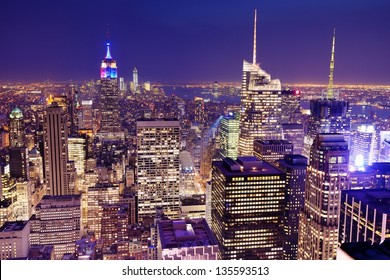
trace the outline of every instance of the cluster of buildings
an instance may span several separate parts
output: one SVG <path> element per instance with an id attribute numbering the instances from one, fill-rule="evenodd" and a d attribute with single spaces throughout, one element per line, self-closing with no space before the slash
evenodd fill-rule
<path id="1" fill-rule="evenodd" d="M 389 259 L 390 219 L 390 160 L 387 156 L 388 133 L 379 133 L 374 125 L 353 120 L 348 101 L 341 100 L 333 85 L 335 34 L 333 38 L 329 86 L 320 98 L 310 100 L 310 114 L 305 114 L 300 105 L 301 91 L 282 89 L 280 81 L 274 79 L 256 63 L 256 17 L 255 13 L 253 62 L 244 61 L 240 106 L 228 105 L 220 112 L 220 105 L 209 103 L 199 96 L 187 103 L 176 97 L 166 98 L 163 93 L 148 84 L 141 86 L 138 81 L 138 72 L 135 68 L 129 90 L 123 79 L 118 76 L 116 61 L 111 57 L 110 43 L 102 63 L 96 92 L 85 94 L 74 86 L 69 86 L 65 94 L 48 94 L 36 109 L 30 121 L 17 106 L 9 114 L 7 129 L 2 131 L 0 161 L 0 259 L 72 259 L 149 260 L 286 259 Z M 219 95 L 219 86 L 215 83 L 212 90 Z"/>

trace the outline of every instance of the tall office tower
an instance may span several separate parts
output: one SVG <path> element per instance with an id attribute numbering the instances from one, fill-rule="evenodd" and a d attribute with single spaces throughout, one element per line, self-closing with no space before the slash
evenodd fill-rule
<path id="1" fill-rule="evenodd" d="M 11 177 L 18 178 L 25 180 L 29 180 L 29 155 L 28 148 L 26 147 L 10 147 L 9 150 L 9 157 L 10 173 Z"/>
<path id="2" fill-rule="evenodd" d="M 119 186 L 114 184 L 106 183 L 98 183 L 93 187 L 89 187 L 87 191 L 87 196 L 88 206 L 87 221 L 88 225 L 87 228 L 89 232 L 93 232 L 96 238 L 101 238 L 102 228 L 103 205 L 108 205 L 115 204 L 119 202 Z"/>
<path id="3" fill-rule="evenodd" d="M 12 203 L 16 201 L 16 183 L 15 178 L 12 178 L 10 174 L 10 165 L 8 164 L 1 164 L 0 162 L 0 200 L 7 199 L 5 200 L 10 200 Z"/>
<path id="4" fill-rule="evenodd" d="M 158 250 L 158 260 L 217 260 L 218 252 L 218 243 L 213 233 L 210 229 L 205 219 L 203 218 L 197 218 L 199 219 L 176 220 L 161 220 L 157 222 Z"/>
<path id="5" fill-rule="evenodd" d="M 222 161 L 213 161 L 212 188 L 212 220 L 211 227 L 218 241 L 220 248 L 220 259 L 283 259 L 283 223 L 285 207 L 285 173 L 269 164 L 253 156 L 247 157 L 238 157 L 236 161 L 226 158 Z"/>
<path id="6" fill-rule="evenodd" d="M 204 99 L 200 97 L 195 97 L 194 100 L 194 121 L 200 125 L 201 126 L 203 126 L 205 122 L 205 108 Z"/>
<path id="7" fill-rule="evenodd" d="M 71 83 L 68 87 L 66 99 L 66 110 L 68 115 L 69 133 L 71 135 L 76 134 L 79 126 L 78 117 L 79 104 L 78 97 L 78 90 L 77 85 Z"/>
<path id="8" fill-rule="evenodd" d="M 293 154 L 293 144 L 285 140 L 255 140 L 254 143 L 254 155 L 259 158 L 273 164 L 276 161 L 284 158 L 285 155 L 289 155 Z"/>
<path id="9" fill-rule="evenodd" d="M 64 254 L 75 252 L 75 242 L 80 239 L 81 235 L 80 228 L 80 217 L 81 213 L 80 208 L 80 195 L 72 195 L 50 196 L 46 195 L 36 207 L 36 215 L 32 216 L 30 220 L 30 241 L 31 245 L 50 245 L 54 246 L 54 254 L 56 260 L 60 260 Z"/>
<path id="10" fill-rule="evenodd" d="M 100 131 L 98 132 L 105 133 L 112 133 L 119 132 L 121 127 L 119 116 L 119 93 L 118 89 L 117 68 L 116 61 L 111 57 L 110 48 L 110 43 L 107 43 L 107 52 L 105 58 L 102 60 L 100 74 L 100 101 L 101 114 Z"/>
<path id="11" fill-rule="evenodd" d="M 25 132 L 25 128 L 23 115 L 20 109 L 17 107 L 9 114 L 10 122 L 10 144 L 9 153 L 10 173 L 11 177 L 20 178 L 27 180 L 29 179 L 29 163 L 28 150 L 26 146 Z"/>
<path id="12" fill-rule="evenodd" d="M 12 110 L 9 116 L 10 120 L 10 129 L 9 133 L 10 141 L 10 145 L 12 148 L 15 147 L 25 147 L 26 143 L 25 134 L 25 128 L 23 114 L 21 110 L 17 107 Z"/>
<path id="13" fill-rule="evenodd" d="M 309 158 L 310 156 L 310 150 L 317 133 L 339 133 L 343 134 L 346 141 L 350 145 L 350 113 L 349 102 L 335 99 L 336 93 L 333 87 L 334 60 L 335 36 L 335 32 L 334 30 L 332 45 L 332 49 L 330 66 L 329 83 L 325 98 L 313 100 L 310 101 L 310 109 L 311 115 L 309 119 L 309 123 L 307 125 L 307 132 L 304 138 L 304 144 L 303 155 Z"/>
<path id="14" fill-rule="evenodd" d="M 302 116 L 300 104 L 300 91 L 296 90 L 292 90 L 286 89 L 287 90 L 282 90 L 281 94 L 282 102 L 281 108 L 283 113 L 281 116 L 281 123 L 284 124 L 297 123 L 301 123 L 302 119 Z"/>
<path id="15" fill-rule="evenodd" d="M 238 150 L 239 128 L 239 114 L 236 112 L 232 112 L 228 115 L 221 118 L 219 131 L 220 147 L 220 154 L 221 158 L 230 157 L 228 158 L 236 159 L 238 154 Z"/>
<path id="16" fill-rule="evenodd" d="M 119 90 L 123 92 L 124 91 L 126 90 L 126 85 L 124 81 L 124 79 L 125 78 L 121 77 L 119 79 Z"/>
<path id="17" fill-rule="evenodd" d="M 68 140 L 68 148 L 69 160 L 74 162 L 75 164 L 76 171 L 77 177 L 81 179 L 84 176 L 86 167 L 86 141 L 84 138 L 78 137 L 69 137 Z"/>
<path id="18" fill-rule="evenodd" d="M 255 139 L 282 139 L 281 120 L 281 107 L 282 103 L 281 94 L 281 84 L 279 80 L 272 80 L 270 75 L 260 68 L 259 64 L 256 63 L 256 10 L 255 12 L 254 34 L 253 57 L 253 62 L 251 63 L 244 60 L 243 65 L 243 74 L 241 92 L 241 105 L 242 109 L 240 117 L 240 134 L 238 148 L 238 154 L 241 156 L 248 156 L 253 154 L 253 143 Z"/>
<path id="19" fill-rule="evenodd" d="M 30 179 L 36 186 L 43 184 L 43 178 L 44 180 L 43 171 L 43 160 L 41 155 L 39 151 L 34 147 L 29 153 L 29 157 L 30 163 L 29 161 L 30 166 L 29 170 L 30 174 Z"/>
<path id="20" fill-rule="evenodd" d="M 381 243 L 390 237 L 390 208 L 388 202 L 390 198 L 390 190 L 386 189 L 375 189 L 373 190 L 353 190 L 343 191 L 341 197 L 341 206 L 339 241 L 341 243 L 360 242 Z"/>
<path id="21" fill-rule="evenodd" d="M 102 205 L 101 235 L 103 249 L 103 259 L 110 259 L 123 260 L 129 258 L 129 222 L 128 209 L 124 205 L 116 204 L 108 204 L 106 205 Z"/>
<path id="22" fill-rule="evenodd" d="M 378 159 L 379 152 L 378 152 L 376 132 L 373 125 L 362 124 L 357 126 L 357 130 L 351 131 L 351 137 L 350 160 L 350 165 L 358 169 L 363 169 L 374 162 L 376 162 Z"/>
<path id="23" fill-rule="evenodd" d="M 202 132 L 202 139 L 200 161 L 200 175 L 203 180 L 210 180 L 211 176 L 211 172 L 212 168 L 211 167 L 212 161 L 215 151 L 215 137 L 213 136 L 213 132 L 211 129 L 207 129 Z"/>
<path id="24" fill-rule="evenodd" d="M 81 107 L 79 121 L 79 128 L 82 129 L 89 129 L 89 130 L 93 129 L 94 125 L 93 110 L 93 101 L 91 100 L 82 100 L 81 103 Z"/>
<path id="25" fill-rule="evenodd" d="M 13 221 L 11 222 L 6 222 L 0 229 L 0 260 L 15 258 L 26 258 L 28 254 L 29 249 L 29 245 L 30 225 L 27 221 Z"/>
<path id="26" fill-rule="evenodd" d="M 45 178 L 48 190 L 48 194 L 56 196 L 59 195 L 68 195 L 74 193 L 74 182 L 71 175 L 73 171 L 68 161 L 68 135 L 66 117 L 61 107 L 57 103 L 53 102 L 46 110 L 46 117 L 44 131 Z"/>
<path id="27" fill-rule="evenodd" d="M 289 124 L 282 124 L 282 139 L 292 143 L 293 145 L 294 154 L 302 154 L 304 142 L 304 131 L 303 124 L 293 123 Z"/>
<path id="28" fill-rule="evenodd" d="M 305 184 L 307 163 L 307 158 L 303 156 L 294 154 L 295 155 L 287 155 L 282 159 L 277 161 L 277 166 L 286 173 L 286 187 L 285 189 L 286 205 L 284 216 L 284 234 L 283 259 L 288 260 L 296 260 L 297 258 L 298 241 L 299 217 L 300 210 L 303 208 L 304 202 Z"/>
<path id="29" fill-rule="evenodd" d="M 348 143 L 344 140 L 344 136 L 340 134 L 318 134 L 312 146 L 310 156 L 310 162 L 307 171 L 307 176 L 305 188 L 305 192 L 304 207 L 301 213 L 299 223 L 298 259 L 327 260 L 335 259 L 338 245 L 338 238 L 339 228 L 341 191 L 348 188 L 348 164 L 349 158 Z"/>
<path id="30" fill-rule="evenodd" d="M 29 219 L 31 217 L 32 213 L 32 196 L 33 184 L 29 181 L 20 180 L 16 182 L 16 184 L 17 200 L 14 207 L 14 211 L 16 220 L 21 221 L 25 221 Z"/>
<path id="31" fill-rule="evenodd" d="M 139 221 L 141 222 L 148 217 L 154 217 L 156 211 L 156 207 L 162 207 L 165 215 L 172 219 L 177 219 L 179 216 L 179 193 L 180 171 L 179 155 L 180 149 L 180 124 L 178 120 L 139 120 L 137 123 L 137 148 L 136 167 L 138 190 L 139 212 Z"/>
<path id="32" fill-rule="evenodd" d="M 138 82 L 138 71 L 136 67 L 134 67 L 133 72 L 133 84 L 134 90 L 133 88 L 134 93 L 138 92 L 139 83 Z"/>

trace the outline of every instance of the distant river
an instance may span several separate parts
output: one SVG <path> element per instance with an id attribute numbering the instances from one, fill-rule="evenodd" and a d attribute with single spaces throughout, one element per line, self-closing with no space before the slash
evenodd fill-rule
<path id="1" fill-rule="evenodd" d="M 170 95 L 174 94 L 184 99 L 188 100 L 192 100 L 196 97 L 201 97 L 207 99 L 218 101 L 225 101 L 232 104 L 240 104 L 240 96 L 214 96 L 213 94 L 209 93 L 209 89 L 195 88 L 176 87 L 168 86 L 164 86 L 163 88 L 166 94 Z M 351 114 L 363 114 L 370 117 L 372 111 L 376 113 L 380 118 L 385 119 L 390 119 L 390 109 L 380 109 L 373 106 L 368 105 L 362 106 L 364 105 L 351 105 Z M 310 108 L 308 101 L 305 101 L 300 104 L 305 110 Z"/>
<path id="2" fill-rule="evenodd" d="M 195 97 L 201 97 L 205 99 L 208 99 L 216 101 L 225 101 L 232 104 L 239 104 L 240 102 L 240 97 L 238 96 L 215 96 L 211 94 L 209 89 L 195 88 L 175 87 L 175 88 L 171 86 L 163 86 L 164 92 L 169 96 L 174 94 L 184 99 L 189 100 L 194 100 Z"/>

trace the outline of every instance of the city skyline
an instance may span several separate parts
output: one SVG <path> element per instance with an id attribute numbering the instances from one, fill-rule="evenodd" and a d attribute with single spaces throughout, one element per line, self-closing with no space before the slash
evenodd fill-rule
<path id="1" fill-rule="evenodd" d="M 389 39 L 384 36 L 390 26 L 387 16 L 390 4 L 380 0 L 375 1 L 368 6 L 362 1 L 352 1 L 317 3 L 303 0 L 293 4 L 286 1 L 280 1 L 276 4 L 263 1 L 247 1 L 243 4 L 236 1 L 214 1 L 210 3 L 203 1 L 181 3 L 173 0 L 169 5 L 153 1 L 138 3 L 128 3 L 124 1 L 114 1 L 110 3 L 95 1 L 93 6 L 88 3 L 56 3 L 41 1 L 31 4 L 26 1 L 5 4 L 4 15 L 0 21 L 0 30 L 5 43 L 0 45 L 0 53 L 7 54 L 3 59 L 6 66 L 0 72 L 1 82 L 35 82 L 49 79 L 59 81 L 72 80 L 79 81 L 99 78 L 96 69 L 105 50 L 107 23 L 109 27 L 113 55 L 118 62 L 118 75 L 130 82 L 133 68 L 137 66 L 140 81 L 180 82 L 221 81 L 239 81 L 242 59 L 250 60 L 253 25 L 252 18 L 254 9 L 258 10 L 259 15 L 257 31 L 258 37 L 258 60 L 262 68 L 271 73 L 283 83 L 326 83 L 328 78 L 330 42 L 334 26 L 338 30 L 335 55 L 335 84 L 345 83 L 390 84 L 385 67 L 389 62 L 388 47 Z M 110 13 L 105 12 L 104 6 L 111 5 Z"/>

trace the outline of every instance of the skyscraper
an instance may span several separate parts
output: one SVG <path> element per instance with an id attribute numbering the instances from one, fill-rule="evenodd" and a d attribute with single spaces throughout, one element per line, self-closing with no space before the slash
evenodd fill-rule
<path id="1" fill-rule="evenodd" d="M 75 253 L 75 241 L 81 238 L 80 225 L 81 217 L 80 202 L 80 195 L 62 195 L 60 196 L 44 196 L 40 203 L 36 207 L 36 214 L 30 220 L 31 227 L 30 230 L 30 241 L 31 245 L 53 245 L 54 249 L 55 259 L 60 260 L 65 253 Z"/>
<path id="2" fill-rule="evenodd" d="M 180 125 L 178 120 L 139 120 L 137 123 L 137 147 L 136 168 L 138 189 L 139 209 L 139 220 L 141 221 L 148 217 L 154 217 L 157 206 L 162 207 L 165 215 L 173 219 L 179 218 L 179 193 L 180 171 L 179 155 L 180 149 Z"/>
<path id="3" fill-rule="evenodd" d="M 26 146 L 25 132 L 25 128 L 23 115 L 20 109 L 17 107 L 9 114 L 10 122 L 10 145 L 9 152 L 10 174 L 11 176 L 17 178 L 21 178 L 28 181 L 29 175 L 29 159 L 28 150 Z"/>
<path id="4" fill-rule="evenodd" d="M 71 165 L 68 161 L 68 136 L 66 116 L 61 107 L 55 102 L 47 107 L 46 112 L 46 117 L 44 131 L 44 149 L 45 171 L 45 178 L 48 190 L 47 192 L 51 195 L 68 195 L 74 193 L 74 181 L 71 174 L 74 171 Z"/>
<path id="5" fill-rule="evenodd" d="M 344 139 L 343 135 L 339 134 L 318 134 L 312 146 L 310 154 L 310 163 L 307 170 L 307 177 L 305 191 L 304 208 L 300 215 L 299 226 L 298 251 L 298 259 L 327 260 L 331 260 L 336 258 L 338 243 L 339 225 L 341 201 L 341 191 L 348 188 L 348 165 L 349 157 L 348 144 Z"/>
<path id="6" fill-rule="evenodd" d="M 312 100 L 310 102 L 310 109 L 311 115 L 309 119 L 309 123 L 307 125 L 307 132 L 304 138 L 304 144 L 303 155 L 309 158 L 310 156 L 310 150 L 317 133 L 339 133 L 343 134 L 348 145 L 350 141 L 350 113 L 349 102 L 346 101 L 336 100 L 336 92 L 333 85 L 335 45 L 335 31 L 334 29 L 332 44 L 332 48 L 330 64 L 329 84 L 324 98 Z"/>
<path id="7" fill-rule="evenodd" d="M 286 260 L 296 260 L 297 258 L 298 239 L 299 221 L 299 214 L 304 204 L 304 196 L 307 162 L 307 158 L 303 156 L 294 154 L 295 155 L 287 155 L 282 159 L 276 162 L 277 166 L 286 173 L 286 186 L 285 190 L 286 206 L 284 216 L 284 235 L 283 258 Z"/>
<path id="8" fill-rule="evenodd" d="M 351 142 L 350 165 L 351 165 L 358 169 L 363 169 L 374 162 L 378 161 L 379 150 L 376 143 L 378 143 L 375 128 L 372 124 L 362 124 L 358 125 L 357 129 L 351 132 Z"/>
<path id="9" fill-rule="evenodd" d="M 239 115 L 236 111 L 229 114 L 229 115 L 222 117 L 220 124 L 219 132 L 220 144 L 220 154 L 221 158 L 229 157 L 233 159 L 237 159 L 238 150 L 239 128 Z"/>
<path id="10" fill-rule="evenodd" d="M 302 154 L 304 142 L 304 131 L 303 124 L 294 123 L 291 123 L 287 124 L 282 124 L 282 131 L 283 139 L 292 143 L 293 145 L 294 154 Z"/>
<path id="11" fill-rule="evenodd" d="M 200 125 L 202 128 L 205 122 L 205 108 L 204 99 L 200 97 L 195 97 L 194 100 L 194 121 Z"/>
<path id="12" fill-rule="evenodd" d="M 270 163 L 273 163 L 278 160 L 283 159 L 285 155 L 289 155 L 293 154 L 293 144 L 285 140 L 255 140 L 254 143 L 254 155 L 257 157 Z"/>
<path id="13" fill-rule="evenodd" d="M 119 203 L 119 186 L 114 184 L 108 183 L 98 183 L 93 187 L 89 187 L 86 194 L 87 196 L 88 206 L 87 217 L 88 231 L 92 232 L 96 238 L 100 238 L 102 235 L 102 229 L 103 207 L 105 205 L 111 205 Z"/>
<path id="14" fill-rule="evenodd" d="M 133 90 L 135 94 L 138 90 L 139 85 L 138 80 L 138 71 L 136 67 L 134 67 L 133 72 L 133 85 L 134 89 Z"/>
<path id="15" fill-rule="evenodd" d="M 270 75 L 260 68 L 259 64 L 256 63 L 256 10 L 255 12 L 254 35 L 253 58 L 253 62 L 251 63 L 244 60 L 243 65 L 243 74 L 241 92 L 241 104 L 242 110 L 240 118 L 240 133 L 238 150 L 238 154 L 242 156 L 253 155 L 253 141 L 256 139 L 282 139 L 281 122 L 281 84 L 279 80 L 272 80 Z"/>
<path id="16" fill-rule="evenodd" d="M 10 129 L 9 133 L 10 139 L 10 146 L 13 147 L 24 147 L 26 146 L 25 139 L 25 128 L 23 114 L 21 110 L 17 107 L 12 110 L 9 116 L 10 120 Z"/>
<path id="17" fill-rule="evenodd" d="M 281 108 L 283 113 L 281 116 L 281 124 L 301 123 L 302 119 L 302 116 L 300 104 L 300 92 L 299 90 L 295 90 L 285 89 L 287 90 L 282 90 L 281 94 L 282 102 Z"/>
<path id="18" fill-rule="evenodd" d="M 111 57 L 110 48 L 110 43 L 107 43 L 107 50 L 105 58 L 102 60 L 100 72 L 100 104 L 101 112 L 100 133 L 114 133 L 120 131 L 121 125 L 119 118 L 119 96 L 118 83 L 117 68 L 116 61 Z"/>
<path id="19" fill-rule="evenodd" d="M 285 205 L 285 173 L 266 162 L 252 156 L 247 157 L 238 157 L 236 161 L 226 157 L 223 161 L 213 161 L 211 213 L 212 218 L 211 227 L 218 241 L 220 248 L 220 259 L 283 259 L 283 224 Z"/>

